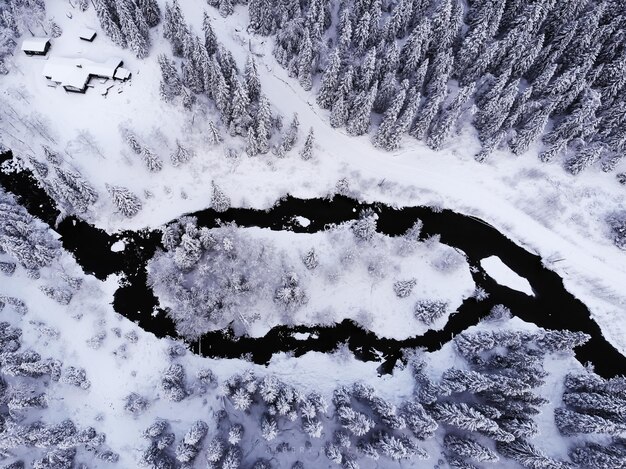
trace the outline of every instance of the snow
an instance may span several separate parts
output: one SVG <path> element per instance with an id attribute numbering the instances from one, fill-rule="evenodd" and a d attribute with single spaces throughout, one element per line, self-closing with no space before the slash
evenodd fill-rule
<path id="1" fill-rule="evenodd" d="M 480 260 L 480 263 L 482 267 L 490 277 L 492 277 L 499 284 L 524 293 L 530 296 L 535 296 L 528 280 L 520 276 L 506 265 L 498 256 L 491 256 Z"/>
<path id="2" fill-rule="evenodd" d="M 86 26 L 99 24 L 92 7 L 84 14 L 62 2 L 47 2 L 48 12 L 63 27 L 63 35 L 54 41 L 54 58 L 44 62 L 18 54 L 12 60 L 10 75 L 0 77 L 0 140 L 17 155 L 43 159 L 40 144 L 58 146 L 67 162 L 81 171 L 103 196 L 105 183 L 119 184 L 142 196 L 143 211 L 131 220 L 121 217 L 104 195 L 86 218 L 97 226 L 110 231 L 159 226 L 186 213 L 205 208 L 210 198 L 207 180 L 215 180 L 237 207 L 268 208 L 287 193 L 304 198 L 334 194 L 337 181 L 346 177 L 351 195 L 363 201 L 388 203 L 397 206 L 432 205 L 482 218 L 522 246 L 542 256 L 546 265 L 564 278 L 565 287 L 586 303 L 609 341 L 626 353 L 626 322 L 622 318 L 626 302 L 626 254 L 613 246 L 602 227 L 606 211 L 626 205 L 626 193 L 617 182 L 594 168 L 574 178 L 555 165 L 538 165 L 535 148 L 519 159 L 498 151 L 488 163 L 479 166 L 471 156 L 478 147 L 473 130 L 467 128 L 440 152 L 434 152 L 421 143 L 405 137 L 402 149 L 390 154 L 375 149 L 367 137 L 355 138 L 329 127 L 327 113 L 317 108 L 313 94 L 305 92 L 272 58 L 272 40 L 247 34 L 247 14 L 241 5 L 227 19 L 208 9 L 218 38 L 233 54 L 241 69 L 250 47 L 257 58 L 264 93 L 287 120 L 297 111 L 302 129 L 313 128 L 317 137 L 313 160 L 303 163 L 295 151 L 283 161 L 272 156 L 226 160 L 223 149 L 209 146 L 203 138 L 207 121 L 215 116 L 201 106 L 189 113 L 159 101 L 157 53 L 169 51 L 160 26 L 154 30 L 150 58 L 138 62 L 129 51 L 116 48 L 101 32 L 94 44 L 78 40 Z M 86 280 L 68 307 L 53 302 L 36 287 L 54 281 L 59 271 L 48 269 L 35 281 L 20 268 L 13 277 L 0 281 L 0 293 L 20 296 L 31 309 L 25 320 L 44 321 L 61 331 L 59 339 L 43 339 L 34 327 L 24 327 L 24 346 L 86 368 L 92 387 L 89 392 L 52 385 L 49 411 L 59 416 L 69 416 L 82 425 L 94 425 L 107 434 L 107 444 L 122 454 L 118 467 L 137 467 L 138 434 L 158 416 L 170 419 L 178 435 L 200 416 L 207 419 L 225 405 L 218 392 L 188 397 L 181 405 L 158 398 L 158 375 L 169 363 L 168 340 L 158 340 L 112 310 L 111 304 L 118 279 L 111 275 L 104 283 L 83 275 L 70 256 L 64 253 L 59 268 Z M 273 372 L 286 382 L 329 395 L 336 386 L 362 380 L 376 385 L 378 393 L 396 401 L 412 396 L 414 382 L 408 369 L 379 377 L 376 362 L 362 363 L 344 352 L 330 355 L 310 352 L 296 359 L 286 354 L 276 354 L 266 368 L 240 360 L 211 360 L 188 354 L 183 358 L 188 377 L 208 365 L 221 380 L 251 367 L 260 375 Z M 324 321 L 347 317 L 360 321 L 382 336 L 405 337 L 426 330 L 411 317 L 412 300 L 403 303 L 394 297 L 390 278 L 375 283 L 362 269 L 352 269 L 335 286 L 315 277 L 310 288 L 316 298 L 292 320 L 305 324 L 318 324 L 321 312 L 331 305 L 338 310 Z M 114 92 L 74 96 L 49 88 L 41 72 L 67 58 L 62 72 L 72 80 L 85 76 L 71 70 L 77 62 L 91 66 L 118 56 L 133 74 L 132 82 L 107 84 Z M 443 296 L 456 305 L 474 289 L 465 264 L 453 275 L 434 271 L 428 262 L 433 253 L 424 245 L 416 262 L 401 261 L 393 276 L 421 278 L 414 297 Z M 556 456 L 566 456 L 567 449 L 555 430 L 552 409 L 560 400 L 562 375 L 581 366 L 571 357 L 564 355 L 547 363 L 551 376 L 544 388 L 552 403 L 539 417 L 540 435 L 533 440 Z M 196 155 L 189 163 L 176 168 L 167 163 L 161 173 L 150 174 L 125 146 L 117 130 L 120 123 L 129 124 L 165 161 L 177 138 L 191 146 Z M 313 244 L 328 256 L 334 245 L 321 234 L 299 235 L 250 229 L 254 236 L 270 239 L 295 259 Z M 483 259 L 481 266 L 498 282 L 532 296 L 530 285 L 495 257 Z M 439 351 L 429 355 L 433 377 L 449 366 L 461 366 L 450 342 Z M 152 405 L 136 419 L 123 412 L 123 398 L 132 391 L 150 397 Z M 202 16 L 196 1 L 180 0 L 187 18 L 199 33 Z M 104 330 L 106 337 L 98 350 L 87 347 L 85 342 Z M 534 327 L 514 318 L 504 325 L 530 330 Z M 271 317 L 255 331 L 256 335 L 280 321 Z M 138 345 L 126 340 L 123 334 L 133 331 L 139 336 Z M 121 240 L 110 246 L 113 252 L 123 251 L 125 244 Z M 80 137 L 88 133 L 95 143 L 89 147 Z M 299 216 L 295 220 L 305 228 L 311 221 Z M 296 340 L 307 340 L 308 334 L 294 333 Z M 90 467 L 103 467 L 104 463 L 90 460 Z M 123 330 L 120 337 L 111 331 L 114 327 Z M 296 151 L 305 139 L 301 133 Z"/>
<path id="3" fill-rule="evenodd" d="M 111 251 L 114 252 L 120 252 L 124 250 L 125 249 L 125 245 L 124 241 L 120 240 L 117 241 L 111 245 Z"/>

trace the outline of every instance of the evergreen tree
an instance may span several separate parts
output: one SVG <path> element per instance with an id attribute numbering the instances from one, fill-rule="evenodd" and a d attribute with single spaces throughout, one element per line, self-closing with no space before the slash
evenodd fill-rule
<path id="1" fill-rule="evenodd" d="M 246 142 L 246 146 L 245 150 L 248 156 L 251 157 L 255 156 L 259 153 L 258 148 L 258 144 L 254 128 L 253 126 L 249 126 L 248 130 Z"/>
<path id="2" fill-rule="evenodd" d="M 142 35 L 134 21 L 133 14 L 126 0 L 116 0 L 116 9 L 122 31 L 125 37 L 128 46 L 135 54 L 139 58 L 145 58 L 148 54 L 148 44 Z"/>
<path id="3" fill-rule="evenodd" d="M 274 32 L 275 28 L 274 12 L 274 4 L 269 0 L 249 0 L 249 10 L 250 22 L 249 24 L 252 31 L 262 35 L 268 35 Z"/>
<path id="4" fill-rule="evenodd" d="M 220 14 L 222 17 L 226 17 L 232 14 L 234 10 L 234 5 L 233 0 L 219 0 L 219 5 L 218 9 Z"/>
<path id="5" fill-rule="evenodd" d="M 231 201 L 229 197 L 212 181 L 212 191 L 211 206 L 215 211 L 220 213 L 225 211 L 230 208 Z"/>
<path id="6" fill-rule="evenodd" d="M 339 48 L 335 48 L 332 55 L 329 63 L 322 77 L 320 87 L 317 98 L 317 103 L 324 109 L 328 109 L 333 105 L 335 94 L 337 90 L 339 82 L 339 74 L 341 66 L 341 57 Z"/>
<path id="7" fill-rule="evenodd" d="M 123 34 L 119 25 L 117 24 L 112 15 L 109 6 L 105 0 L 93 0 L 94 7 L 101 26 L 106 35 L 117 45 L 122 48 L 126 47 L 127 42 Z"/>
<path id="8" fill-rule="evenodd" d="M 129 218 L 134 216 L 142 209 L 142 205 L 138 197 L 124 187 L 106 184 L 105 186 L 110 195 L 112 200 L 122 215 Z"/>
<path id="9" fill-rule="evenodd" d="M 209 121 L 208 128 L 208 140 L 211 145 L 215 145 L 219 143 L 222 139 L 219 133 L 219 132 L 212 121 Z"/>
<path id="10" fill-rule="evenodd" d="M 472 439 L 457 436 L 453 434 L 447 434 L 444 439 L 444 446 L 450 451 L 464 458 L 470 458 L 480 462 L 484 461 L 493 462 L 500 460 L 494 452 Z"/>
<path id="11" fill-rule="evenodd" d="M 209 55 L 214 54 L 217 50 L 217 39 L 212 27 L 211 22 L 206 12 L 204 12 L 203 21 L 204 43 L 206 49 Z"/>
<path id="12" fill-rule="evenodd" d="M 312 155 L 314 143 L 314 131 L 312 127 L 311 127 L 307 136 L 303 147 L 300 153 L 301 158 L 306 161 L 312 158 Z"/>
<path id="13" fill-rule="evenodd" d="M 311 39 L 310 40 L 308 29 L 305 29 L 304 35 L 298 60 L 298 80 L 305 91 L 311 90 L 312 86 L 312 71 L 313 51 Z"/>
<path id="14" fill-rule="evenodd" d="M 332 127 L 336 128 L 344 126 L 346 124 L 348 117 L 348 111 L 344 101 L 344 97 L 342 93 L 340 93 L 333 104 L 332 107 L 330 119 L 330 123 Z"/>
<path id="15" fill-rule="evenodd" d="M 403 80 L 400 90 L 394 97 L 390 107 L 386 110 L 382 120 L 372 140 L 375 146 L 380 148 L 389 149 L 389 141 L 396 124 L 399 114 L 404 104 L 409 85 L 408 80 Z"/>
<path id="16" fill-rule="evenodd" d="M 259 106 L 256 119 L 256 135 L 259 153 L 264 154 L 269 151 L 269 143 L 271 120 L 271 111 L 269 101 L 266 96 L 261 96 L 259 102 Z"/>
<path id="17" fill-rule="evenodd" d="M 250 100 L 255 101 L 259 99 L 261 89 L 261 85 L 258 74 L 257 66 L 255 61 L 251 53 L 248 57 L 245 68 L 245 80 L 248 93 Z"/>
<path id="18" fill-rule="evenodd" d="M 156 0 L 137 0 L 137 4 L 142 12 L 146 22 L 149 27 L 153 27 L 157 26 L 160 21 L 161 12 L 158 4 Z"/>
<path id="19" fill-rule="evenodd" d="M 471 96 L 476 86 L 472 83 L 459 89 L 454 99 L 446 109 L 442 111 L 438 119 L 431 125 L 433 126 L 427 140 L 428 146 L 438 151 L 451 132 L 454 126 L 461 115 L 463 106 Z"/>
<path id="20" fill-rule="evenodd" d="M 182 91 L 182 85 L 180 78 L 173 62 L 168 59 L 163 53 L 158 56 L 158 60 L 161 71 L 160 94 L 161 98 L 165 101 L 168 102 L 172 101 L 175 97 L 180 95 Z"/>
<path id="21" fill-rule="evenodd" d="M 554 102 L 548 102 L 530 113 L 526 118 L 509 143 L 511 149 L 515 155 L 519 155 L 525 152 L 533 141 L 538 137 L 543 130 L 554 107 Z"/>
<path id="22" fill-rule="evenodd" d="M 346 127 L 348 134 L 356 136 L 365 134 L 369 129 L 370 123 L 370 116 L 376 94 L 378 84 L 376 82 L 370 90 L 365 90 L 358 95 L 351 109 L 350 115 L 347 122 Z"/>

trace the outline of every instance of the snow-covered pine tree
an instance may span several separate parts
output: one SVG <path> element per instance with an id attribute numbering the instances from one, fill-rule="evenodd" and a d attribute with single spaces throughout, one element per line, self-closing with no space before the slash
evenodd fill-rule
<path id="1" fill-rule="evenodd" d="M 148 170 L 151 172 L 157 172 L 161 170 L 163 165 L 161 158 L 150 149 L 147 147 L 143 147 L 141 151 L 141 157 Z"/>
<path id="2" fill-rule="evenodd" d="M 261 85 L 259 77 L 256 63 L 252 54 L 250 54 L 246 62 L 244 74 L 245 76 L 245 81 L 249 97 L 251 101 L 257 101 L 259 98 L 261 89 Z"/>
<path id="3" fill-rule="evenodd" d="M 207 51 L 209 55 L 213 55 L 217 50 L 217 39 L 213 29 L 211 23 L 210 19 L 208 15 L 205 10 L 203 20 L 204 44 Z"/>
<path id="4" fill-rule="evenodd" d="M 262 95 L 259 99 L 259 105 L 256 117 L 256 135 L 259 153 L 264 154 L 269 151 L 269 142 L 271 127 L 271 121 L 272 119 L 270 105 L 269 101 L 266 96 Z"/>
<path id="5" fill-rule="evenodd" d="M 230 206 L 231 202 L 229 197 L 212 181 L 212 189 L 211 206 L 215 211 L 220 213 L 226 211 Z"/>
<path id="6" fill-rule="evenodd" d="M 170 159 L 173 166 L 177 166 L 181 164 L 185 163 L 190 160 L 193 155 L 192 151 L 187 147 L 182 145 L 182 143 L 176 138 L 176 147 L 174 151 L 170 155 Z"/>
<path id="7" fill-rule="evenodd" d="M 348 117 L 348 110 L 345 103 L 343 93 L 339 93 L 338 97 L 337 97 L 332 105 L 332 108 L 330 118 L 330 123 L 333 128 L 337 128 L 342 127 L 346 124 Z"/>
<path id="8" fill-rule="evenodd" d="M 305 91 L 310 91 L 312 87 L 312 72 L 313 52 L 313 48 L 308 29 L 305 29 L 298 60 L 298 80 Z"/>
<path id="9" fill-rule="evenodd" d="M 351 108 L 351 112 L 346 125 L 346 129 L 349 134 L 354 136 L 363 135 L 369 130 L 371 113 L 376 94 L 378 84 L 377 82 L 372 85 L 371 89 L 362 91 L 356 98 Z"/>
<path id="10" fill-rule="evenodd" d="M 258 144 L 254 128 L 252 125 L 248 129 L 246 141 L 246 145 L 245 149 L 246 153 L 249 157 L 254 157 L 259 153 L 258 148 Z"/>
<path id="11" fill-rule="evenodd" d="M 119 19 L 121 30 L 124 35 L 127 45 L 135 54 L 139 58 L 145 58 L 148 54 L 149 45 L 137 26 L 133 17 L 133 10 L 131 10 L 128 0 L 116 0 L 115 4 L 117 15 Z"/>
<path id="12" fill-rule="evenodd" d="M 160 95 L 163 100 L 170 103 L 175 97 L 180 95 L 182 91 L 182 84 L 180 78 L 173 62 L 168 59 L 163 53 L 158 56 L 158 60 L 161 71 Z"/>
<path id="13" fill-rule="evenodd" d="M 101 26 L 104 32 L 113 42 L 115 44 L 123 48 L 127 46 L 127 42 L 121 30 L 120 26 L 116 22 L 111 13 L 111 10 L 106 0 L 93 0 L 94 7 Z"/>
<path id="14" fill-rule="evenodd" d="M 133 217 L 141 210 L 142 206 L 141 202 L 137 196 L 124 187 L 105 184 L 106 189 L 109 193 L 113 202 L 119 211 L 123 215 L 127 217 Z"/>
<path id="15" fill-rule="evenodd" d="M 328 65 L 322 77 L 319 91 L 316 99 L 318 104 L 324 109 L 328 109 L 332 107 L 339 83 L 339 74 L 341 67 L 341 54 L 339 48 L 335 48 L 332 54 Z"/>
<path id="16" fill-rule="evenodd" d="M 158 4 L 156 0 L 137 0 L 137 4 L 142 12 L 146 22 L 149 27 L 153 27 L 157 26 L 160 21 L 161 17 L 161 12 Z"/>
<path id="17" fill-rule="evenodd" d="M 437 120 L 433 122 L 431 130 L 427 140 L 428 146 L 436 150 L 439 150 L 452 131 L 463 110 L 463 105 L 468 101 L 475 89 L 475 84 L 472 83 L 459 89 L 454 99 L 440 114 Z"/>
<path id="18" fill-rule="evenodd" d="M 382 121 L 372 139 L 375 146 L 389 150 L 389 142 L 395 128 L 398 116 L 405 102 L 406 95 L 409 87 L 409 80 L 404 80 L 399 90 L 394 96 L 390 106 L 385 112 Z"/>
<path id="19" fill-rule="evenodd" d="M 234 1 L 232 0 L 219 0 L 219 5 L 218 10 L 220 14 L 222 17 L 226 17 L 232 14 L 234 10 Z"/>
<path id="20" fill-rule="evenodd" d="M 274 4 L 271 0 L 249 0 L 248 5 L 250 20 L 249 26 L 253 32 L 263 35 L 268 35 L 273 33 L 276 27 Z"/>
<path id="21" fill-rule="evenodd" d="M 301 158 L 306 161 L 312 158 L 313 154 L 314 138 L 314 131 L 312 127 L 311 127 L 307 136 L 303 147 L 300 152 Z"/>
<path id="22" fill-rule="evenodd" d="M 216 127 L 214 123 L 211 121 L 209 121 L 208 128 L 207 138 L 210 144 L 213 145 L 217 145 L 222 139 L 219 132 Z"/>
<path id="23" fill-rule="evenodd" d="M 498 456 L 493 451 L 474 440 L 470 438 L 462 437 L 448 433 L 444 439 L 444 444 L 445 448 L 461 457 L 473 459 L 479 462 L 485 461 L 494 462 L 499 460 Z"/>

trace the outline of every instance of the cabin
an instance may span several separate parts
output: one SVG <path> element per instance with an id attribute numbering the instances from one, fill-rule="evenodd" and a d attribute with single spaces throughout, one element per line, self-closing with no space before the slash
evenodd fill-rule
<path id="1" fill-rule="evenodd" d="M 67 91 L 72 92 L 85 93 L 86 90 L 92 77 L 96 77 L 106 79 L 112 79 L 125 80 L 130 77 L 130 71 L 122 68 L 123 62 L 120 58 L 111 58 L 104 62 L 97 62 L 83 58 L 65 58 L 55 57 L 49 59 L 46 63 L 43 70 L 43 75 L 48 79 L 61 86 Z"/>
<path id="2" fill-rule="evenodd" d="M 93 42 L 97 34 L 95 30 L 88 28 L 84 27 L 86 28 L 82 28 L 79 32 L 79 37 L 81 40 L 89 42 Z"/>
<path id="3" fill-rule="evenodd" d="M 20 48 L 24 51 L 26 55 L 31 56 L 37 55 L 41 56 L 45 56 L 50 48 L 50 39 L 45 37 L 34 37 L 23 40 L 22 47 Z"/>

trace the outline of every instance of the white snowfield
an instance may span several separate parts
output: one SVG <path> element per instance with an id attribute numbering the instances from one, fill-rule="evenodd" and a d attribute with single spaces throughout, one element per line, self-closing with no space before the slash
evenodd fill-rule
<path id="1" fill-rule="evenodd" d="M 241 69 L 251 48 L 257 61 L 263 92 L 286 120 L 297 111 L 301 130 L 298 146 L 302 144 L 306 130 L 313 126 L 317 141 L 313 159 L 304 163 L 294 151 L 282 160 L 271 155 L 225 159 L 223 148 L 211 148 L 206 142 L 206 123 L 214 114 L 201 105 L 191 113 L 158 100 L 159 71 L 156 56 L 162 52 L 171 53 L 169 45 L 162 38 L 162 26 L 153 29 L 153 43 L 149 58 L 138 62 L 128 50 L 119 50 L 101 33 L 93 8 L 82 14 L 64 2 L 48 2 L 49 16 L 57 19 L 65 33 L 53 43 L 49 56 L 78 54 L 100 62 L 111 56 L 120 56 L 134 77 L 116 92 L 73 95 L 48 87 L 41 73 L 44 63 L 21 54 L 14 58 L 15 72 L 0 78 L 0 132 L 3 144 L 22 156 L 33 155 L 43 160 L 40 143 L 52 144 L 65 151 L 65 160 L 81 171 L 102 195 L 88 218 L 98 226 L 110 231 L 158 226 L 183 214 L 207 207 L 210 196 L 210 180 L 215 180 L 236 206 L 267 208 L 287 193 L 304 199 L 334 193 L 337 180 L 347 178 L 352 194 L 362 200 L 383 202 L 398 206 L 435 205 L 482 218 L 522 246 L 540 255 L 548 266 L 564 278 L 564 286 L 587 305 L 609 341 L 626 354 L 626 323 L 622 318 L 626 303 L 623 287 L 626 283 L 626 254 L 611 243 L 603 221 L 607 211 L 626 206 L 626 192 L 613 177 L 593 167 L 576 177 L 566 174 L 558 164 L 539 164 L 535 147 L 519 159 L 501 150 L 482 166 L 472 159 L 479 146 L 473 129 L 467 127 L 439 153 L 406 136 L 401 150 L 390 154 L 373 148 L 367 136 L 355 138 L 329 127 L 327 112 L 319 109 L 312 92 L 306 93 L 276 62 L 272 55 L 272 39 L 247 34 L 248 13 L 243 6 L 235 6 L 235 14 L 223 19 L 214 8 L 206 7 L 219 40 L 230 50 Z M 119 123 L 128 123 L 166 162 L 177 138 L 196 150 L 194 159 L 176 169 L 167 162 L 159 173 L 150 173 L 122 141 L 118 129 Z M 116 213 L 104 190 L 104 183 L 125 186 L 141 197 L 144 209 L 131 221 Z M 184 0 L 180 2 L 188 22 L 192 22 L 196 33 L 202 32 L 198 1 Z M 86 25 L 100 32 L 92 44 L 81 40 L 76 35 Z M 86 146 L 79 133 L 87 131 L 96 144 Z M 74 18 L 65 16 L 70 9 Z"/>
<path id="2" fill-rule="evenodd" d="M 480 264 L 487 274 L 495 280 L 499 284 L 524 293 L 530 296 L 534 296 L 533 290 L 528 280 L 518 274 L 510 268 L 497 256 L 491 256 L 480 260 Z"/>

